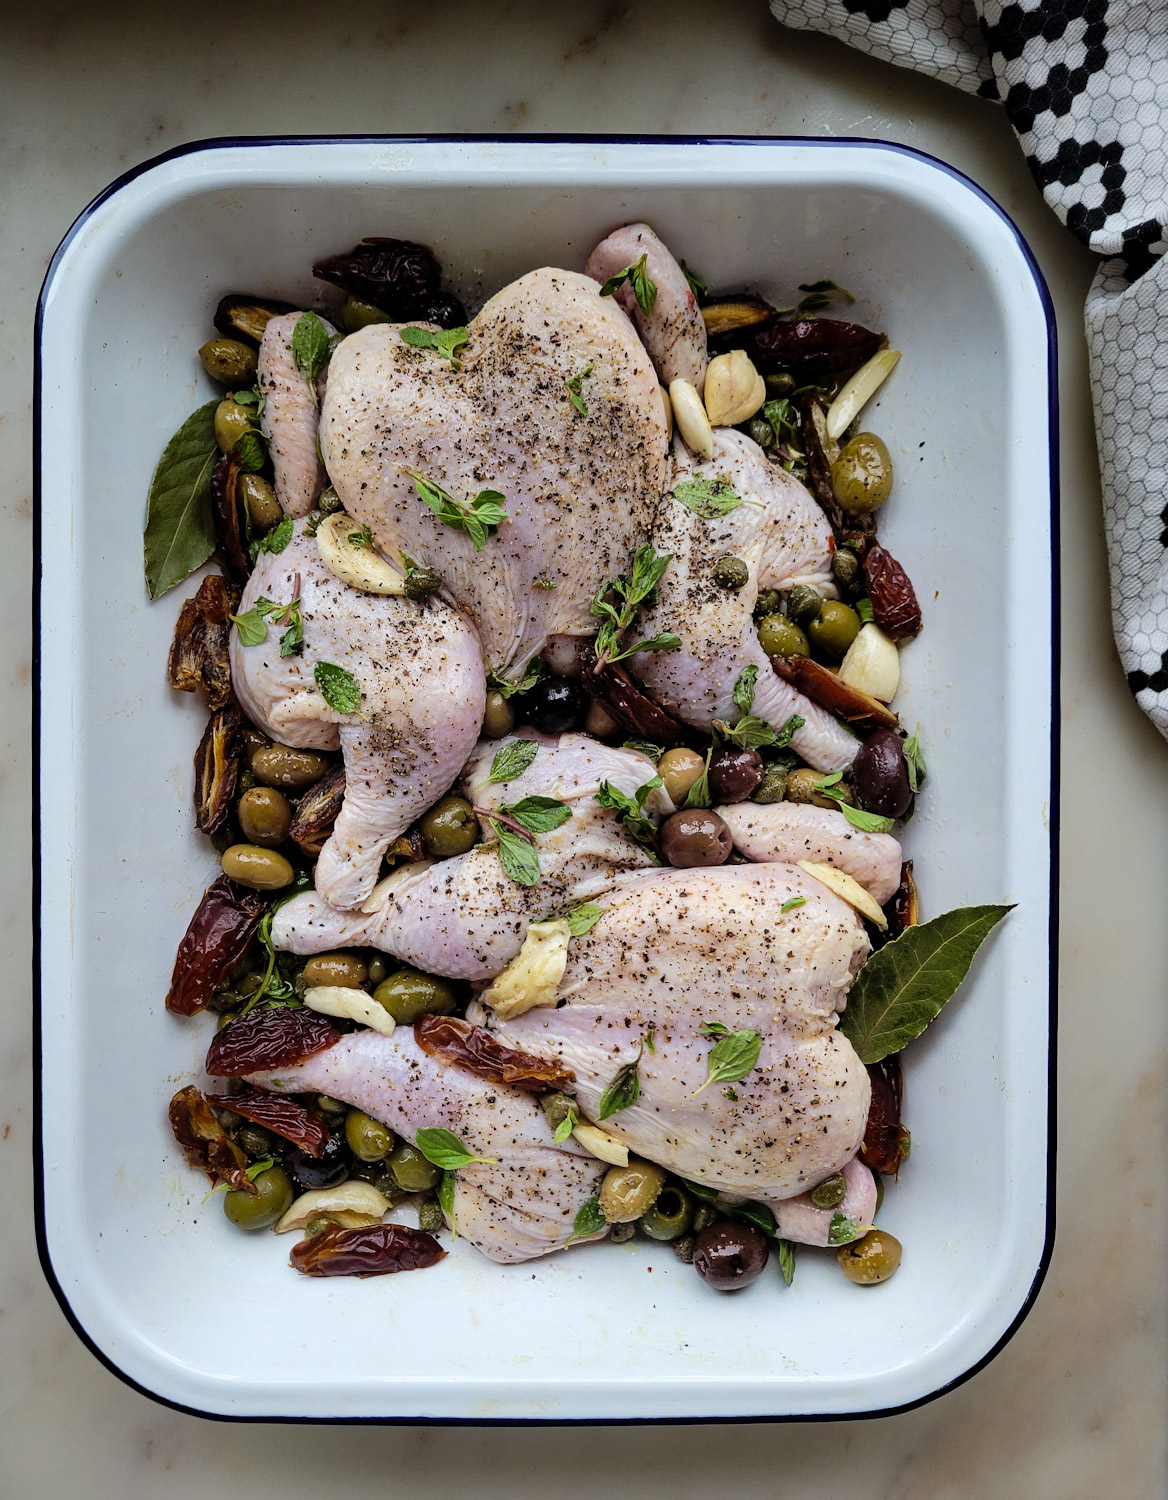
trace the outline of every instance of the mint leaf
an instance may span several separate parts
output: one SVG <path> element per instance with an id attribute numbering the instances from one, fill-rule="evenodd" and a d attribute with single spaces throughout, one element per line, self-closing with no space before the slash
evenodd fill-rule
<path id="1" fill-rule="evenodd" d="M 600 296 L 605 297 L 611 296 L 627 281 L 631 283 L 635 299 L 642 312 L 647 316 L 652 315 L 657 295 L 657 287 L 647 274 L 647 252 L 636 262 L 631 264 L 607 279 L 601 287 Z"/>
<path id="2" fill-rule="evenodd" d="M 313 311 L 302 313 L 294 328 L 291 341 L 293 357 L 296 365 L 306 382 L 315 405 L 317 401 L 315 382 L 328 359 L 329 351 L 329 336 L 320 318 Z"/>
<path id="3" fill-rule="evenodd" d="M 631 739 L 624 742 L 622 748 L 639 752 L 645 755 L 656 764 L 665 752 L 664 746 L 640 739 Z"/>
<path id="4" fill-rule="evenodd" d="M 357 681 L 346 669 L 326 661 L 317 661 L 314 666 L 314 681 L 325 700 L 335 711 L 345 714 L 356 714 L 361 712 L 361 688 Z"/>
<path id="5" fill-rule="evenodd" d="M 564 1117 L 555 1128 L 553 1141 L 557 1144 L 563 1144 L 571 1135 L 573 1130 L 580 1121 L 575 1109 L 570 1107 Z"/>
<path id="6" fill-rule="evenodd" d="M 630 797 L 605 779 L 601 784 L 595 798 L 601 807 L 614 811 L 617 823 L 626 829 L 635 840 L 644 847 L 655 851 L 656 837 L 656 826 L 650 818 L 644 815 L 644 805 L 650 792 L 663 784 L 659 776 L 655 776 L 637 788 L 634 796 Z"/>
<path id="7" fill-rule="evenodd" d="M 533 740 L 519 739 L 507 742 L 494 756 L 487 781 L 491 783 L 506 783 L 516 778 L 532 764 L 540 746 Z"/>
<path id="8" fill-rule="evenodd" d="M 1008 905 L 984 905 L 956 909 L 908 929 L 874 953 L 860 970 L 839 1023 L 839 1030 L 853 1044 L 862 1062 L 869 1066 L 898 1051 L 920 1035 L 953 995 L 968 972 L 979 946 L 1013 907 Z"/>
<path id="9" fill-rule="evenodd" d="M 150 599 L 157 599 L 191 575 L 211 557 L 216 545 L 211 506 L 211 475 L 220 456 L 214 432 L 214 414 L 219 403 L 217 398 L 200 407 L 185 420 L 166 445 L 151 478 L 147 500 L 147 516 L 143 540 L 145 573 Z"/>
<path id="10" fill-rule="evenodd" d="M 452 369 L 457 372 L 463 368 L 461 362 L 456 356 L 456 352 L 467 344 L 468 338 L 467 328 L 463 326 L 446 330 L 431 330 L 413 326 L 400 329 L 400 338 L 410 347 L 431 349 L 450 362 Z"/>
<path id="11" fill-rule="evenodd" d="M 434 512 L 440 522 L 452 529 L 465 532 L 470 538 L 476 551 L 482 551 L 493 529 L 510 519 L 502 503 L 506 497 L 495 489 L 484 489 L 469 501 L 458 500 L 434 481 L 418 471 L 407 467 L 406 471 L 414 480 L 416 493 Z"/>
<path id="12" fill-rule="evenodd" d="M 698 301 L 708 296 L 708 284 L 702 277 L 688 268 L 684 259 L 680 264 L 690 289 Z"/>
<path id="13" fill-rule="evenodd" d="M 796 1254 L 794 1245 L 791 1241 L 784 1239 L 776 1239 L 776 1250 L 780 1271 L 787 1286 L 792 1284 L 794 1275 Z"/>
<path id="14" fill-rule="evenodd" d="M 674 499 L 703 519 L 711 520 L 724 516 L 747 502 L 730 486 L 720 481 L 696 475 L 674 486 L 672 493 Z"/>
<path id="15" fill-rule="evenodd" d="M 682 805 L 682 810 L 707 809 L 712 806 L 712 797 L 709 786 L 709 771 L 713 748 L 712 744 L 706 753 L 703 771 L 691 786 Z"/>
<path id="16" fill-rule="evenodd" d="M 737 1082 L 744 1078 L 757 1064 L 761 1047 L 761 1034 L 751 1028 L 725 1035 L 717 1042 L 709 1055 L 707 1080 L 694 1092 L 694 1098 L 711 1084 L 718 1082 Z"/>
<path id="17" fill-rule="evenodd" d="M 493 1163 L 495 1159 L 480 1157 L 471 1152 L 451 1131 L 442 1128 L 433 1127 L 419 1129 L 414 1140 L 417 1148 L 430 1162 L 446 1171 L 453 1172 L 473 1162 L 484 1162 Z"/>
<path id="18" fill-rule="evenodd" d="M 920 748 L 920 728 L 919 723 L 913 735 L 903 742 L 902 750 L 905 757 L 910 790 L 915 794 L 919 791 L 920 783 L 925 778 L 926 770 Z"/>
<path id="19" fill-rule="evenodd" d="M 262 469 L 266 460 L 266 440 L 258 429 L 250 429 L 240 435 L 233 445 L 233 451 L 239 456 L 241 473 L 254 473 Z"/>
<path id="20" fill-rule="evenodd" d="M 236 626 L 240 643 L 244 648 L 261 644 L 265 641 L 267 632 L 266 616 L 280 606 L 261 596 L 256 601 L 252 608 L 241 615 L 229 615 L 230 619 Z"/>

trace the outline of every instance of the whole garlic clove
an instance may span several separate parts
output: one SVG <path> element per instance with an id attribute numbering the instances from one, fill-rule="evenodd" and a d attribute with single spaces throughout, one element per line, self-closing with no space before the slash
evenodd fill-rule
<path id="1" fill-rule="evenodd" d="M 405 594 L 405 576 L 390 565 L 371 544 L 350 540 L 362 530 L 348 513 L 341 511 L 322 519 L 316 530 L 316 541 L 322 560 L 334 575 L 362 592 L 388 596 Z"/>
<path id="2" fill-rule="evenodd" d="M 715 357 L 708 366 L 704 390 L 705 405 L 710 423 L 714 426 L 733 426 L 745 422 L 761 408 L 766 398 L 766 385 L 746 351 L 737 349 Z"/>
<path id="3" fill-rule="evenodd" d="M 692 383 L 679 377 L 669 384 L 668 393 L 672 406 L 675 425 L 680 435 L 690 449 L 702 459 L 707 460 L 713 457 L 713 436 L 710 421 L 701 397 Z"/>

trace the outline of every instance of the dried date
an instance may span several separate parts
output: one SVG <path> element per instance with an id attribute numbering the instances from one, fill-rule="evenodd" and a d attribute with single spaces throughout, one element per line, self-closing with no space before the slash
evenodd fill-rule
<path id="1" fill-rule="evenodd" d="M 224 1131 L 206 1097 L 192 1084 L 177 1092 L 169 1102 L 169 1119 L 175 1137 L 191 1167 L 204 1171 L 212 1182 L 224 1182 L 251 1193 L 259 1191 L 247 1176 L 248 1161 L 244 1153 Z"/>
<path id="2" fill-rule="evenodd" d="M 245 1088 L 233 1095 L 210 1096 L 211 1102 L 262 1126 L 300 1147 L 313 1157 L 319 1157 L 329 1139 L 329 1131 L 323 1119 L 290 1097 L 255 1088 Z"/>
<path id="3" fill-rule="evenodd" d="M 826 668 L 804 656 L 796 655 L 788 659 L 777 656 L 771 658 L 773 670 L 785 680 L 817 704 L 861 732 L 869 732 L 879 728 L 898 728 L 898 718 L 887 706 L 857 689 L 848 686 Z"/>
<path id="4" fill-rule="evenodd" d="M 203 833 L 212 834 L 223 824 L 229 813 L 231 800 L 235 792 L 243 752 L 242 717 L 234 704 L 229 704 L 211 715 L 194 758 L 196 825 Z"/>
<path id="5" fill-rule="evenodd" d="M 313 265 L 314 276 L 376 306 L 392 316 L 403 320 L 420 316 L 438 294 L 441 276 L 439 264 L 428 247 L 403 239 L 368 237 L 347 252 L 321 260 Z"/>
<path id="6" fill-rule="evenodd" d="M 425 1268 L 436 1264 L 448 1254 L 436 1239 L 428 1232 L 397 1224 L 377 1224 L 372 1226 L 347 1229 L 332 1225 L 296 1244 L 291 1251 L 290 1264 L 301 1273 L 312 1276 L 355 1276 L 363 1278 Z"/>
<path id="7" fill-rule="evenodd" d="M 879 544 L 867 548 L 863 561 L 874 622 L 894 641 L 910 639 L 919 633 L 922 627 L 922 616 L 913 586 L 904 568 Z"/>
<path id="8" fill-rule="evenodd" d="M 901 1162 L 909 1155 L 910 1137 L 908 1130 L 901 1124 L 903 1085 L 899 1056 L 893 1055 L 867 1067 L 871 1083 L 871 1101 L 865 1133 L 860 1152 L 861 1160 L 872 1170 L 885 1175 L 897 1176 Z"/>
<path id="9" fill-rule="evenodd" d="M 211 508 L 219 555 L 227 572 L 240 583 L 246 582 L 251 570 L 245 539 L 242 502 L 238 492 L 238 480 L 243 468 L 239 452 L 232 450 L 220 457 L 211 473 Z"/>
<path id="10" fill-rule="evenodd" d="M 318 855 L 329 836 L 344 799 L 346 779 L 344 763 L 338 763 L 303 795 L 291 822 L 288 835 L 308 855 Z"/>
<path id="11" fill-rule="evenodd" d="M 823 317 L 809 317 L 777 321 L 761 329 L 754 342 L 760 368 L 767 372 L 788 372 L 800 381 L 809 381 L 853 371 L 870 359 L 886 342 L 885 336 L 859 325 L 838 319 Z"/>
<path id="12" fill-rule="evenodd" d="M 574 1073 L 559 1064 L 504 1045 L 487 1031 L 458 1018 L 427 1015 L 414 1024 L 414 1034 L 419 1046 L 431 1055 L 465 1068 L 480 1077 L 497 1083 L 510 1085 L 536 1094 L 563 1089 L 575 1079 Z"/>
<path id="13" fill-rule="evenodd" d="M 217 1032 L 210 1045 L 205 1065 L 206 1072 L 213 1077 L 236 1078 L 256 1072 L 290 1067 L 332 1046 L 343 1035 L 326 1017 L 301 1006 L 259 1008 Z"/>
<path id="14" fill-rule="evenodd" d="M 245 957 L 266 908 L 265 900 L 257 893 L 236 886 L 225 876 L 219 876 L 204 893 L 179 946 L 166 1005 L 175 1014 L 192 1015 L 202 1010 L 217 990 L 223 987 L 235 966 Z"/>
<path id="15" fill-rule="evenodd" d="M 690 729 L 673 718 L 641 690 L 622 666 L 608 662 L 597 671 L 593 652 L 589 651 L 582 679 L 583 685 L 589 694 L 627 734 L 669 747 L 690 743 L 695 737 Z"/>
<path id="16" fill-rule="evenodd" d="M 212 710 L 222 708 L 232 697 L 229 656 L 230 614 L 237 610 L 240 594 L 239 587 L 217 573 L 204 578 L 196 594 L 184 602 L 176 627 L 168 659 L 167 675 L 170 686 L 181 691 L 203 691 Z"/>
<path id="17" fill-rule="evenodd" d="M 887 939 L 890 940 L 898 936 L 909 927 L 917 925 L 919 920 L 918 894 L 913 874 L 913 861 L 902 862 L 900 885 L 882 909 L 888 921 Z"/>

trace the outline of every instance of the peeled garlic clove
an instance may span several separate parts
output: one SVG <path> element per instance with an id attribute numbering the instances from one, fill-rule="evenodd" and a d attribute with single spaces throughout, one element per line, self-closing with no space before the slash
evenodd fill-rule
<path id="1" fill-rule="evenodd" d="M 690 449 L 702 459 L 710 459 L 713 455 L 713 434 L 708 414 L 700 396 L 692 383 L 679 377 L 669 384 L 668 393 L 672 405 L 674 421 L 680 435 Z"/>
<path id="2" fill-rule="evenodd" d="M 885 703 L 890 703 L 898 690 L 900 671 L 899 652 L 894 642 L 874 623 L 866 623 L 861 629 L 848 649 L 839 668 L 838 677 L 845 684 Z"/>
<path id="3" fill-rule="evenodd" d="M 373 889 L 360 908 L 362 914 L 371 915 L 383 910 L 388 904 L 391 897 L 401 886 L 423 874 L 434 862 L 430 860 L 422 860 L 408 863 L 393 870 L 375 885 Z"/>
<path id="4" fill-rule="evenodd" d="M 805 873 L 817 880 L 850 905 L 867 919 L 882 929 L 887 928 L 887 920 L 881 908 L 872 895 L 850 875 L 832 865 L 821 863 L 799 860 L 797 864 Z"/>
<path id="5" fill-rule="evenodd" d="M 479 996 L 480 1002 L 491 1007 L 497 1016 L 506 1020 L 539 1006 L 554 1005 L 567 961 L 570 930 L 567 919 L 558 918 L 529 925 L 521 950 Z"/>
<path id="6" fill-rule="evenodd" d="M 353 1020 L 385 1035 L 391 1035 L 395 1028 L 394 1019 L 384 1007 L 375 1001 L 364 990 L 338 986 L 318 986 L 307 989 L 304 995 L 304 1004 L 309 1008 L 322 1014 Z"/>
<path id="7" fill-rule="evenodd" d="M 717 356 L 709 362 L 704 389 L 704 402 L 710 423 L 714 426 L 733 426 L 746 421 L 762 407 L 766 398 L 765 382 L 745 350 L 737 349 Z"/>
<path id="8" fill-rule="evenodd" d="M 828 409 L 826 416 L 826 432 L 833 441 L 839 438 L 891 372 L 901 357 L 900 351 L 885 349 L 879 351 L 858 370 L 844 385 Z"/>
<path id="9" fill-rule="evenodd" d="M 667 443 L 672 441 L 674 422 L 672 404 L 668 390 L 663 386 L 659 385 L 659 391 L 663 407 L 666 427 L 666 439 Z"/>
<path id="10" fill-rule="evenodd" d="M 379 1222 L 384 1214 L 391 1206 L 390 1201 L 370 1183 L 351 1179 L 334 1187 L 308 1191 L 296 1199 L 274 1227 L 276 1234 L 303 1228 L 318 1218 L 328 1218 L 347 1227 L 358 1227 L 357 1219 L 363 1224 Z"/>
<path id="11" fill-rule="evenodd" d="M 627 1146 L 599 1127 L 582 1121 L 572 1130 L 572 1135 L 581 1146 L 595 1157 L 610 1164 L 623 1167 L 628 1165 L 629 1155 Z"/>
<path id="12" fill-rule="evenodd" d="M 322 560 L 333 574 L 360 591 L 380 595 L 404 595 L 406 578 L 383 559 L 371 544 L 350 541 L 350 536 L 362 530 L 350 515 L 342 511 L 321 520 L 316 532 L 316 540 Z"/>

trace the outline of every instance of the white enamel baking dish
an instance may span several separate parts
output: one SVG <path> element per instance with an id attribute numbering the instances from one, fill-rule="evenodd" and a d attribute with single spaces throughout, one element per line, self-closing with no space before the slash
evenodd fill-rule
<path id="1" fill-rule="evenodd" d="M 1051 1249 L 1054 755 L 1052 594 L 1055 437 L 1052 311 L 1038 270 L 1011 222 L 980 190 L 946 166 L 901 148 L 866 141 L 357 139 L 207 142 L 173 152 L 115 182 L 75 223 L 48 272 L 39 317 L 39 1226 L 44 1269 L 80 1336 L 124 1379 L 176 1407 L 237 1418 L 505 1421 L 798 1418 L 893 1411 L 928 1399 L 982 1366 L 1016 1329 L 1039 1285 Z M 917 581 L 927 628 L 903 656 L 902 720 L 920 723 L 931 779 L 907 835 L 927 916 L 966 902 L 1017 902 L 958 999 L 907 1056 L 906 1108 L 914 1150 L 880 1217 L 906 1246 L 901 1272 L 882 1288 L 854 1289 L 824 1252 L 804 1253 L 789 1291 L 774 1271 L 745 1295 L 716 1296 L 663 1246 L 599 1246 L 502 1269 L 458 1242 L 438 1269 L 370 1281 L 309 1281 L 286 1268 L 287 1240 L 239 1236 L 179 1157 L 164 1118 L 169 1094 L 198 1075 L 210 1024 L 170 1018 L 162 1004 L 177 942 L 215 861 L 191 825 L 189 785 L 202 708 L 165 685 L 166 648 L 185 588 L 150 606 L 143 588 L 140 539 L 146 483 L 165 439 L 212 391 L 195 358 L 218 296 L 230 289 L 317 300 L 310 262 L 374 232 L 428 241 L 471 305 L 523 271 L 544 263 L 577 267 L 600 234 L 627 219 L 645 219 L 718 290 L 749 286 L 788 299 L 798 283 L 829 276 L 856 292 L 855 317 L 887 331 L 905 357 L 866 421 L 888 440 L 899 474 L 881 534 Z"/>

